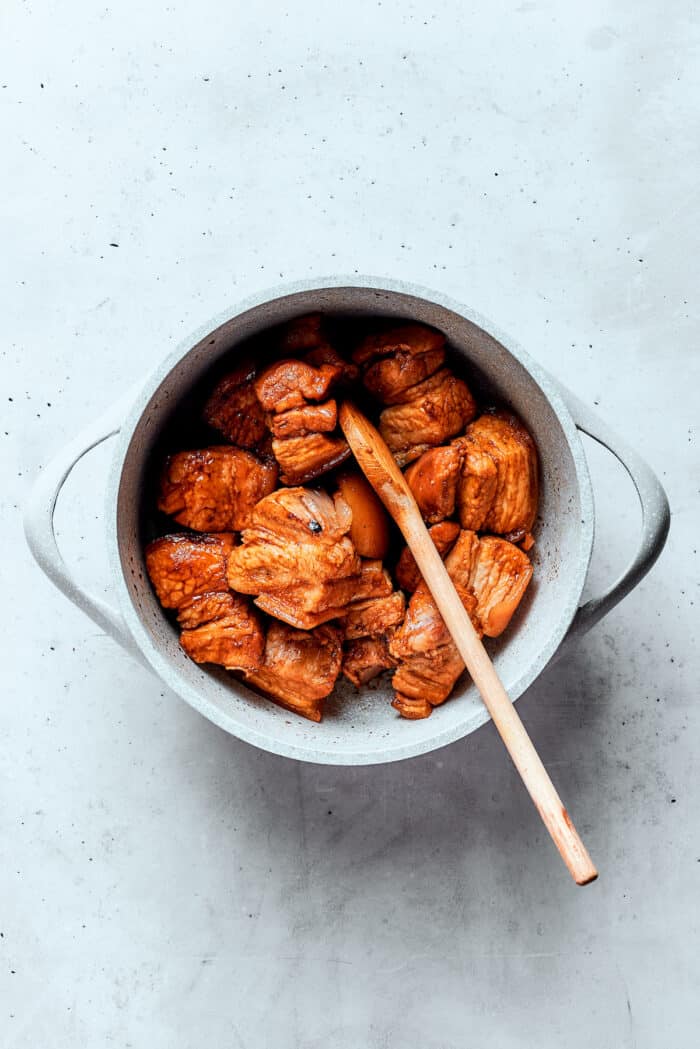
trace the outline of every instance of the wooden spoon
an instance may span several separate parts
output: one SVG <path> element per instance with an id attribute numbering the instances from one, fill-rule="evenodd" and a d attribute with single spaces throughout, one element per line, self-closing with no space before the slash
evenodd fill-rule
<path id="1" fill-rule="evenodd" d="M 402 532 L 466 666 L 505 745 L 561 856 L 577 884 L 584 885 L 597 879 L 597 871 L 562 802 L 466 611 L 439 554 L 430 537 L 410 488 L 378 431 L 352 403 L 344 402 L 339 413 L 340 425 L 360 467 Z"/>

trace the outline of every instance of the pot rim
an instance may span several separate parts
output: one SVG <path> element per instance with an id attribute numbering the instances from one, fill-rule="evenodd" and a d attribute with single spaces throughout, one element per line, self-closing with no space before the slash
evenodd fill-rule
<path id="1" fill-rule="evenodd" d="M 118 499 L 125 461 L 135 430 L 152 398 L 183 358 L 217 328 L 260 306 L 303 293 L 333 289 L 362 289 L 425 300 L 461 316 L 498 341 L 521 365 L 545 395 L 562 428 L 572 456 L 581 506 L 580 539 L 568 602 L 548 640 L 510 688 L 514 703 L 545 669 L 566 636 L 580 602 L 592 554 L 595 527 L 593 491 L 584 449 L 574 420 L 551 376 L 511 337 L 485 317 L 451 297 L 424 286 L 390 278 L 355 274 L 350 276 L 311 278 L 280 284 L 248 296 L 199 327 L 175 347 L 147 377 L 124 419 L 114 452 L 107 491 L 107 538 L 110 566 L 120 608 L 129 633 L 151 668 L 169 687 L 206 718 L 233 735 L 261 749 L 296 760 L 335 765 L 363 765 L 387 763 L 431 752 L 466 736 L 491 719 L 483 705 L 479 715 L 436 732 L 432 737 L 362 751 L 369 741 L 359 737 L 357 750 L 341 754 L 324 748 L 321 738 L 317 747 L 303 747 L 237 722 L 235 716 L 223 711 L 182 678 L 154 642 L 133 605 L 119 551 Z"/>

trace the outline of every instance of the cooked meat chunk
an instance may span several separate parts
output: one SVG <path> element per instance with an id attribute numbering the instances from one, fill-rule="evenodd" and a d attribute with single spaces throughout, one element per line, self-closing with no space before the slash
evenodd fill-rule
<path id="1" fill-rule="evenodd" d="M 249 671 L 254 670 L 261 665 L 265 640 L 259 616 L 251 607 L 248 599 L 230 592 L 224 594 L 204 595 L 194 599 L 186 614 L 180 617 L 184 625 L 199 618 L 199 624 L 183 630 L 180 639 L 180 645 L 189 657 L 198 663 L 215 663 L 230 669 Z"/>
<path id="2" fill-rule="evenodd" d="M 303 436 L 317 432 L 330 432 L 334 430 L 337 424 L 337 405 L 335 400 L 330 400 L 321 404 L 310 404 L 288 410 L 273 416 L 271 422 L 272 433 L 275 438 L 282 439 Z"/>
<path id="3" fill-rule="evenodd" d="M 195 597 L 217 591 L 228 591 L 228 585 L 226 572 L 228 557 L 233 544 L 233 537 L 225 534 L 209 535 L 174 534 L 160 538 L 150 543 L 145 549 L 145 561 L 148 574 L 161 605 L 166 608 L 179 610 Z"/>
<path id="4" fill-rule="evenodd" d="M 363 375 L 363 382 L 368 391 L 385 404 L 389 405 L 403 401 L 408 389 L 430 377 L 444 364 L 445 358 L 444 346 L 416 356 L 408 351 L 400 351 L 390 356 L 381 358 L 369 366 Z"/>
<path id="5" fill-rule="evenodd" d="M 314 479 L 348 459 L 351 453 L 348 445 L 342 436 L 333 436 L 323 433 L 311 433 L 305 436 L 291 437 L 283 440 L 273 439 L 272 449 L 280 468 L 280 479 L 284 484 L 298 485 Z"/>
<path id="6" fill-rule="evenodd" d="M 400 663 L 392 678 L 392 685 L 397 693 L 393 704 L 404 717 L 404 704 L 407 699 L 412 702 L 412 717 L 425 717 L 430 713 L 424 705 L 437 706 L 444 702 L 452 691 L 456 682 L 464 670 L 464 664 L 453 642 L 450 641 L 429 655 L 424 653 L 418 653 Z M 394 651 L 390 642 L 390 653 Z M 417 709 L 425 712 L 419 714 Z"/>
<path id="7" fill-rule="evenodd" d="M 323 364 L 318 368 L 299 360 L 287 359 L 272 364 L 261 373 L 254 383 L 256 394 L 260 403 L 265 410 L 271 412 L 282 412 L 292 408 L 302 407 L 308 401 L 322 401 L 327 397 L 330 386 L 342 373 L 340 366 Z"/>
<path id="8" fill-rule="evenodd" d="M 362 341 L 353 354 L 355 364 L 364 365 L 375 358 L 398 354 L 405 354 L 416 356 L 440 350 L 444 347 L 445 337 L 443 333 L 422 324 L 416 323 L 399 326 L 379 333 L 369 335 Z"/>
<path id="9" fill-rule="evenodd" d="M 532 576 L 533 569 L 530 560 L 523 551 L 503 538 L 492 536 L 478 537 L 473 531 L 463 530 L 448 555 L 445 562 L 449 574 L 460 593 L 468 589 L 474 594 L 476 601 L 473 619 L 487 637 L 498 637 L 507 626 L 521 600 Z"/>
<path id="10" fill-rule="evenodd" d="M 158 508 L 173 517 L 178 523 L 198 531 L 221 532 L 239 530 L 245 527 L 255 504 L 273 490 L 277 479 L 277 466 L 273 463 L 263 462 L 247 451 L 232 446 L 216 446 L 195 451 L 178 452 L 167 459 L 161 480 Z"/>
<path id="11" fill-rule="evenodd" d="M 417 720 L 427 718 L 432 712 L 433 707 L 428 700 L 421 698 L 410 698 L 397 692 L 392 705 L 404 719 Z"/>
<path id="12" fill-rule="evenodd" d="M 266 591 L 256 598 L 255 604 L 264 611 L 299 629 L 309 629 L 345 615 L 354 606 L 353 602 L 363 602 L 369 599 L 385 597 L 393 592 L 390 577 L 379 561 L 362 560 L 359 573 L 343 578 L 293 585 L 283 589 Z"/>
<path id="13" fill-rule="evenodd" d="M 410 600 L 404 621 L 389 643 L 390 654 L 400 662 L 391 681 L 397 694 L 393 705 L 404 716 L 414 718 L 428 716 L 423 705 L 427 701 L 432 707 L 445 701 L 464 668 L 463 662 L 425 582 L 421 580 Z M 477 614 L 478 600 L 470 584 L 479 541 L 474 533 L 462 533 L 446 558 L 446 566 L 459 595 L 479 634 L 482 626 Z"/>
<path id="14" fill-rule="evenodd" d="M 225 439 L 238 446 L 249 449 L 255 449 L 261 446 L 268 433 L 265 413 L 257 398 L 254 387 L 256 372 L 255 364 L 244 363 L 219 381 L 205 405 L 204 412 L 205 421 L 220 432 Z"/>
<path id="15" fill-rule="evenodd" d="M 414 558 L 409 548 L 405 547 L 400 556 L 396 568 L 396 578 L 400 587 L 409 593 L 413 592 L 421 581 L 422 577 Z M 455 542 L 460 532 L 460 526 L 455 522 L 445 521 L 430 527 L 429 533 L 435 545 L 443 560 Z"/>
<path id="16" fill-rule="evenodd" d="M 496 410 L 485 413 L 467 427 L 464 437 L 455 442 L 463 452 L 462 479 L 458 487 L 457 502 L 462 527 L 482 531 L 512 534 L 513 538 L 522 538 L 531 531 L 536 517 L 538 502 L 538 465 L 535 445 L 530 435 L 518 418 L 508 411 Z"/>
<path id="17" fill-rule="evenodd" d="M 383 637 L 364 637 L 349 642 L 346 647 L 342 667 L 343 674 L 351 683 L 358 687 L 369 682 L 384 670 L 396 667 L 396 662 L 390 654 L 387 639 Z"/>
<path id="18" fill-rule="evenodd" d="M 406 399 L 403 403 L 392 405 L 384 409 L 380 416 L 379 429 L 400 466 L 415 460 L 426 449 L 440 444 L 463 429 L 476 413 L 476 404 L 466 384 L 444 368 L 406 392 Z"/>
<path id="19" fill-rule="evenodd" d="M 346 384 L 354 381 L 358 378 L 359 370 L 357 366 L 347 361 L 328 343 L 321 343 L 308 352 L 303 356 L 305 361 L 317 368 L 324 364 L 333 366 L 341 370 L 341 374 L 338 381 Z"/>
<path id="20" fill-rule="evenodd" d="M 177 619 L 183 629 L 190 630 L 221 618 L 229 613 L 231 609 L 230 598 L 233 594 L 224 583 L 225 589 L 198 594 L 185 602 L 178 608 Z"/>
<path id="21" fill-rule="evenodd" d="M 483 536 L 479 542 L 478 555 L 471 580 L 471 585 L 477 598 L 476 616 L 481 624 L 484 634 L 489 637 L 497 637 L 506 629 L 527 588 L 533 573 L 532 565 L 526 553 L 504 539 L 493 536 Z"/>
<path id="22" fill-rule="evenodd" d="M 269 627 L 261 666 L 245 676 L 246 682 L 261 690 L 282 706 L 316 722 L 321 721 L 323 701 L 332 691 L 341 668 L 342 658 L 341 635 L 339 629 L 329 626 L 322 626 L 310 632 L 299 631 L 281 623 L 272 623 Z"/>
<path id="23" fill-rule="evenodd" d="M 351 519 L 349 508 L 342 499 L 333 500 L 324 492 L 298 487 L 277 490 L 260 502 L 253 510 L 249 526 L 242 533 L 242 544 L 231 551 L 228 564 L 228 581 L 233 590 L 254 595 L 279 591 L 291 587 L 304 587 L 360 574 L 361 564 L 348 535 Z"/>
<path id="24" fill-rule="evenodd" d="M 296 354 L 320 345 L 324 342 L 322 331 L 323 319 L 321 313 L 311 313 L 294 318 L 285 324 L 281 331 L 278 345 L 285 353 Z"/>
<path id="25" fill-rule="evenodd" d="M 346 640 L 352 640 L 364 637 L 378 637 L 387 634 L 402 622 L 405 614 L 405 599 L 402 591 L 397 591 L 386 597 L 377 598 L 353 603 L 347 611 L 342 623 Z"/>
<path id="26" fill-rule="evenodd" d="M 405 476 L 423 516 L 427 523 L 436 523 L 454 514 L 458 482 L 460 478 L 463 457 L 459 448 L 454 444 L 433 448 L 425 452 L 406 469 Z"/>

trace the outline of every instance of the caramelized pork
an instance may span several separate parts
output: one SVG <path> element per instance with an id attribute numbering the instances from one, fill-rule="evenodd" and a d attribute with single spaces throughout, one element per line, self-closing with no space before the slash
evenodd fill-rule
<path id="1" fill-rule="evenodd" d="M 430 377 L 445 363 L 445 347 L 440 347 L 425 353 L 415 355 L 408 351 L 398 351 L 390 356 L 381 358 L 370 365 L 363 375 L 363 382 L 368 391 L 384 403 L 389 405 L 401 402 L 404 398 L 408 389 Z"/>
<path id="2" fill-rule="evenodd" d="M 261 690 L 285 708 L 319 723 L 322 716 L 323 701 L 331 692 L 340 671 L 342 660 L 341 635 L 339 629 L 329 626 L 322 626 L 310 632 L 296 630 L 282 623 L 273 622 L 268 630 L 262 663 L 258 669 L 246 674 L 246 682 Z"/>
<path id="3" fill-rule="evenodd" d="M 422 577 L 414 558 L 409 548 L 405 547 L 400 555 L 395 572 L 397 581 L 400 587 L 409 593 L 413 592 L 421 581 Z M 460 526 L 455 522 L 445 521 L 430 527 L 429 533 L 439 553 L 444 560 L 460 533 Z"/>
<path id="4" fill-rule="evenodd" d="M 318 402 L 326 399 L 331 384 L 343 373 L 339 365 L 323 364 L 318 368 L 299 360 L 285 359 L 272 364 L 261 373 L 254 383 L 256 394 L 261 405 L 268 412 L 282 412 L 292 408 L 302 407 L 309 400 Z"/>
<path id="5" fill-rule="evenodd" d="M 272 444 L 273 453 L 280 467 L 280 479 L 284 484 L 299 485 L 314 479 L 348 459 L 351 453 L 346 441 L 342 436 L 335 436 L 320 432 L 316 432 L 301 436 L 288 438 L 283 440 L 273 439 Z"/>
<path id="6" fill-rule="evenodd" d="M 404 402 L 386 407 L 380 415 L 379 430 L 400 466 L 410 463 L 429 448 L 440 444 L 461 431 L 476 413 L 476 404 L 466 384 L 444 367 L 429 378 L 407 390 Z"/>
<path id="7" fill-rule="evenodd" d="M 369 682 L 384 670 L 396 667 L 396 662 L 390 654 L 387 639 L 383 637 L 362 637 L 347 643 L 342 665 L 342 671 L 345 677 L 353 684 L 358 687 Z"/>
<path id="8" fill-rule="evenodd" d="M 145 549 L 145 559 L 147 571 L 159 601 L 164 608 L 179 610 L 197 596 L 228 590 L 226 571 L 228 558 L 233 542 L 233 536 L 224 534 L 210 535 L 173 534 L 160 538 L 150 543 Z"/>
<path id="9" fill-rule="evenodd" d="M 441 446 L 426 451 L 406 469 L 405 477 L 415 497 L 423 517 L 427 523 L 435 523 L 453 515 L 455 508 L 457 488 L 461 475 L 463 455 L 459 447 L 454 443 L 449 445 Z"/>
<path id="10" fill-rule="evenodd" d="M 330 400 L 321 404 L 309 404 L 274 415 L 271 422 L 273 436 L 278 439 L 303 436 L 316 432 L 330 432 L 334 430 L 337 424 L 337 405 L 335 400 Z"/>
<path id="11" fill-rule="evenodd" d="M 476 616 L 486 636 L 494 638 L 499 636 L 507 627 L 527 588 L 533 573 L 532 565 L 526 553 L 505 539 L 493 536 L 484 536 L 479 541 L 478 554 L 471 577 L 471 586 L 477 598 Z"/>
<path id="12" fill-rule="evenodd" d="M 305 361 L 317 368 L 324 364 L 334 366 L 340 370 L 339 383 L 347 385 L 357 379 L 359 372 L 358 366 L 347 361 L 328 343 L 320 343 L 304 355 Z"/>
<path id="13" fill-rule="evenodd" d="M 405 613 L 405 598 L 400 590 L 387 596 L 353 603 L 342 621 L 345 639 L 352 640 L 364 637 L 375 637 L 386 636 L 403 621 Z"/>
<path id="14" fill-rule="evenodd" d="M 262 446 L 268 432 L 264 411 L 257 398 L 254 387 L 256 372 L 255 364 L 244 363 L 219 381 L 205 405 L 204 418 L 206 422 L 221 433 L 224 438 L 237 446 L 253 450 Z"/>
<path id="15" fill-rule="evenodd" d="M 198 663 L 214 663 L 232 670 L 252 671 L 259 667 L 262 661 L 265 639 L 259 616 L 251 606 L 249 600 L 230 592 L 196 597 L 183 617 L 179 617 L 184 625 L 190 623 L 197 624 L 183 630 L 180 637 L 180 645 L 189 657 Z"/>
<path id="16" fill-rule="evenodd" d="M 341 578 L 312 582 L 264 592 L 256 599 L 255 604 L 261 609 L 291 625 L 301 629 L 309 629 L 347 614 L 348 610 L 355 607 L 354 602 L 362 602 L 372 599 L 385 597 L 393 592 L 390 577 L 379 561 L 362 560 L 359 573 Z"/>
<path id="17" fill-rule="evenodd" d="M 365 365 L 376 358 L 399 354 L 417 356 L 441 350 L 445 343 L 444 333 L 418 323 L 410 323 L 367 336 L 359 345 L 353 354 L 353 361 L 359 365 Z"/>
<path id="18" fill-rule="evenodd" d="M 249 452 L 232 446 L 216 446 L 195 451 L 178 452 L 167 459 L 161 480 L 158 508 L 173 517 L 178 523 L 198 531 L 220 532 L 235 531 L 245 528 L 255 504 L 273 490 L 277 479 L 276 464 L 262 461 Z"/>
<path id="19" fill-rule="evenodd" d="M 538 507 L 538 468 L 536 448 L 531 436 L 516 416 L 504 409 L 485 413 L 467 427 L 464 437 L 455 442 L 463 453 L 462 480 L 458 488 L 457 503 L 462 527 L 476 530 L 510 534 L 513 540 L 522 539 L 533 527 Z"/>
<path id="20" fill-rule="evenodd" d="M 278 591 L 293 587 L 301 588 L 360 574 L 361 564 L 348 535 L 351 518 L 349 509 L 342 499 L 334 500 L 324 492 L 298 487 L 278 490 L 269 495 L 254 507 L 249 525 L 242 533 L 242 544 L 231 551 L 228 564 L 228 581 L 233 590 L 254 595 Z"/>

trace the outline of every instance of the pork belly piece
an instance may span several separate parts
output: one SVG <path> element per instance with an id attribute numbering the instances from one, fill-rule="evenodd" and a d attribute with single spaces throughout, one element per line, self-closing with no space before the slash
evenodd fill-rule
<path id="1" fill-rule="evenodd" d="M 345 615 L 349 608 L 355 608 L 354 603 L 387 596 L 392 593 L 392 584 L 388 573 L 379 560 L 362 560 L 359 573 L 342 578 L 306 583 L 263 593 L 256 599 L 255 604 L 264 611 L 299 629 L 309 629 Z"/>
<path id="2" fill-rule="evenodd" d="M 403 624 L 398 628 L 389 643 L 390 654 L 397 660 L 398 666 L 391 682 L 397 694 L 393 705 L 405 717 L 416 718 L 428 716 L 426 702 L 431 707 L 442 703 L 447 699 L 464 668 L 464 664 L 425 582 L 422 579 L 410 599 Z M 464 557 L 454 560 L 451 567 L 447 564 L 453 552 L 448 555 L 446 565 L 463 604 L 480 634 L 480 626 L 476 616 L 477 600 L 469 585 L 471 561 L 465 542 L 462 548 Z M 462 564 L 466 557 L 466 567 Z"/>
<path id="3" fill-rule="evenodd" d="M 254 364 L 246 362 L 241 365 L 218 382 L 205 405 L 204 418 L 207 423 L 214 428 L 227 440 L 240 447 L 255 450 L 262 446 L 268 434 L 268 429 L 264 410 L 257 398 L 254 387 L 256 368 Z"/>
<path id="4" fill-rule="evenodd" d="M 157 539 L 147 545 L 145 552 L 145 559 L 147 571 L 159 601 L 164 608 L 179 610 L 195 597 L 213 592 L 228 590 L 227 573 L 227 560 L 233 545 L 233 536 L 226 534 L 210 535 L 174 534 Z"/>
<path id="5" fill-rule="evenodd" d="M 254 384 L 256 395 L 262 407 L 269 412 L 282 412 L 292 408 L 302 407 L 308 400 L 319 402 L 326 399 L 330 386 L 342 373 L 341 366 L 324 364 L 317 368 L 300 360 L 286 359 L 272 364 L 259 375 Z"/>
<path id="6" fill-rule="evenodd" d="M 419 323 L 409 323 L 379 333 L 375 333 L 364 338 L 353 353 L 353 361 L 359 365 L 364 365 L 376 358 L 397 354 L 416 356 L 444 349 L 445 337 L 442 332 Z"/>
<path id="7" fill-rule="evenodd" d="M 417 720 L 427 718 L 432 712 L 433 707 L 428 700 L 419 698 L 410 698 L 399 693 L 396 693 L 392 705 L 404 719 L 413 720 Z"/>
<path id="8" fill-rule="evenodd" d="M 280 479 L 283 484 L 294 485 L 302 484 L 314 479 L 348 459 L 351 453 L 349 446 L 342 436 L 333 436 L 326 433 L 310 433 L 304 436 L 292 437 L 282 440 L 274 438 L 272 442 L 272 450 L 280 468 Z"/>
<path id="9" fill-rule="evenodd" d="M 478 537 L 473 531 L 463 530 L 445 560 L 446 568 L 459 592 L 469 589 L 476 597 L 476 606 L 472 618 L 487 637 L 497 637 L 505 630 L 521 600 L 533 574 L 532 565 L 527 555 L 518 547 L 501 537 L 489 536 Z"/>
<path id="10" fill-rule="evenodd" d="M 485 413 L 467 427 L 464 437 L 457 442 L 464 455 L 461 481 L 458 487 L 457 504 L 462 527 L 482 531 L 505 533 L 514 541 L 524 538 L 532 529 L 538 508 L 538 468 L 537 451 L 533 440 L 521 421 L 509 411 L 496 410 Z"/>
<path id="11" fill-rule="evenodd" d="M 318 369 L 324 364 L 333 366 L 341 370 L 338 382 L 346 385 L 356 380 L 359 374 L 359 368 L 354 364 L 345 360 L 334 347 L 327 343 L 320 343 L 304 355 L 304 360 Z"/>
<path id="12" fill-rule="evenodd" d="M 432 376 L 407 390 L 405 402 L 386 407 L 380 415 L 379 428 L 382 435 L 400 466 L 413 461 L 428 448 L 444 443 L 449 438 L 460 432 L 476 413 L 476 404 L 466 384 L 448 369 L 443 368 Z"/>
<path id="13" fill-rule="evenodd" d="M 324 492 L 297 487 L 277 490 L 258 503 L 252 512 L 250 524 L 242 533 L 242 543 L 231 551 L 228 562 L 228 581 L 231 588 L 240 592 L 256 595 L 358 575 L 361 569 L 360 560 L 348 535 L 351 519 L 349 508 L 342 499 L 334 500 Z"/>
<path id="14" fill-rule="evenodd" d="M 454 514 L 457 490 L 461 475 L 463 454 L 456 442 L 427 450 L 406 469 L 405 476 L 425 521 L 432 525 Z"/>
<path id="15" fill-rule="evenodd" d="M 303 436 L 317 432 L 330 432 L 334 430 L 337 424 L 337 405 L 335 400 L 330 400 L 321 404 L 309 404 L 274 415 L 271 420 L 271 425 L 273 437 L 280 439 Z"/>
<path id="16" fill-rule="evenodd" d="M 398 351 L 390 356 L 381 358 L 368 366 L 363 376 L 363 383 L 366 389 L 386 405 L 398 403 L 403 401 L 409 388 L 427 379 L 443 366 L 446 354 L 443 346 L 425 353 L 415 355 L 408 351 Z"/>
<path id="17" fill-rule="evenodd" d="M 282 623 L 272 623 L 268 629 L 262 665 L 245 676 L 245 680 L 284 707 L 318 723 L 322 716 L 323 701 L 332 691 L 341 668 L 342 658 L 341 632 L 332 626 L 322 626 L 310 632 L 296 630 Z"/>
<path id="18" fill-rule="evenodd" d="M 367 683 L 380 674 L 383 670 L 392 668 L 396 666 L 396 662 L 390 654 L 387 639 L 383 637 L 363 637 L 347 643 L 343 659 L 342 670 L 345 677 L 353 684 L 358 687 Z"/>
<path id="19" fill-rule="evenodd" d="M 251 606 L 249 600 L 230 592 L 224 594 L 206 595 L 196 598 L 181 620 L 187 623 L 200 619 L 199 625 L 182 630 L 179 643 L 187 655 L 197 663 L 211 663 L 221 665 L 227 669 L 249 671 L 255 670 L 262 662 L 265 639 L 259 616 Z"/>
<path id="20" fill-rule="evenodd" d="M 513 544 L 502 538 L 493 536 L 483 536 L 478 543 L 478 555 L 471 576 L 471 586 L 477 598 L 476 615 L 486 636 L 496 638 L 506 629 L 526 590 L 533 574 L 533 567 L 526 553 Z"/>
<path id="21" fill-rule="evenodd" d="M 395 574 L 398 584 L 405 592 L 413 593 L 421 581 L 422 577 L 414 558 L 407 545 L 402 551 L 396 566 Z M 460 527 L 458 523 L 449 521 L 444 521 L 430 527 L 429 533 L 435 545 L 443 560 L 455 542 L 460 532 Z"/>
<path id="22" fill-rule="evenodd" d="M 261 461 L 250 452 L 231 446 L 215 446 L 199 450 L 178 452 L 167 459 L 161 478 L 158 509 L 172 516 L 180 524 L 198 531 L 219 532 L 237 531 L 245 527 L 256 503 L 274 489 L 277 477 L 277 467 L 275 463 Z"/>
<path id="23" fill-rule="evenodd" d="M 392 678 L 392 685 L 397 695 L 392 704 L 403 716 L 414 718 L 430 716 L 431 708 L 441 704 L 447 699 L 464 669 L 464 664 L 453 642 L 449 642 L 429 655 L 425 654 L 416 654 L 400 663 Z"/>
<path id="24" fill-rule="evenodd" d="M 402 591 L 396 591 L 388 596 L 352 603 L 341 623 L 346 641 L 365 637 L 375 637 L 386 636 L 403 621 L 406 608 L 405 599 Z"/>
<path id="25" fill-rule="evenodd" d="M 293 355 L 318 346 L 324 343 L 324 337 L 322 332 L 323 320 L 321 313 L 316 312 L 294 318 L 286 323 L 281 330 L 278 343 L 279 348 L 288 354 Z"/>

